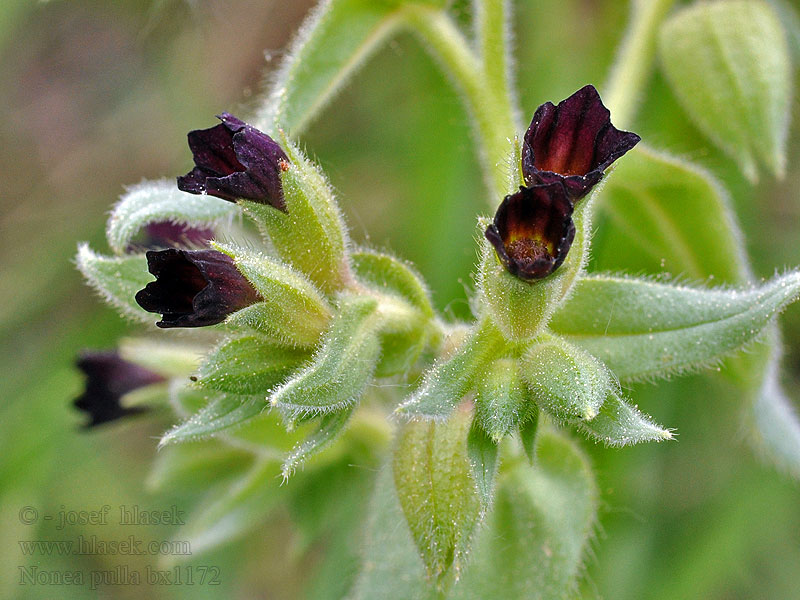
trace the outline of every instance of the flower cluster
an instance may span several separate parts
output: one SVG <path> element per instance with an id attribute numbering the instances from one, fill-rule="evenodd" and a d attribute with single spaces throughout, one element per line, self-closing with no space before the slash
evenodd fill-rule
<path id="1" fill-rule="evenodd" d="M 562 264 L 573 241 L 575 230 L 572 215 L 575 206 L 602 178 L 604 170 L 639 142 L 638 134 L 619 130 L 610 123 L 610 111 L 604 106 L 596 89 L 588 84 L 555 106 L 550 101 L 537 108 L 523 141 L 521 169 L 525 183 L 517 193 L 506 196 L 484 234 L 495 248 L 499 259 L 510 273 L 524 280 L 534 280 L 547 277 Z"/>
<path id="2" fill-rule="evenodd" d="M 148 269 L 157 279 L 136 295 L 136 303 L 149 312 L 163 314 L 157 325 L 162 328 L 207 326 L 222 322 L 230 314 L 257 302 L 260 296 L 248 281 L 237 269 L 229 256 L 216 250 L 169 250 L 147 252 Z M 218 116 L 222 123 L 209 129 L 190 131 L 188 141 L 196 165 L 190 172 L 177 178 L 177 188 L 190 193 L 211 195 L 233 202 L 239 199 L 246 199 L 271 206 L 285 212 L 286 208 L 279 174 L 288 168 L 288 158 L 279 145 L 268 135 L 226 112 Z"/>
<path id="3" fill-rule="evenodd" d="M 639 142 L 637 134 L 616 130 L 595 88 L 589 84 L 556 106 L 548 102 L 538 108 L 524 137 L 521 168 L 525 185 L 503 200 L 485 234 L 507 272 L 527 282 L 547 277 L 563 264 L 577 231 L 572 217 L 577 203 L 602 179 L 604 169 Z M 263 302 L 285 303 L 263 287 L 255 288 L 237 260 L 209 245 L 213 230 L 160 221 L 146 225 L 142 241 L 131 247 L 129 251 L 146 250 L 147 266 L 156 279 L 137 292 L 134 299 L 143 310 L 162 315 L 156 326 L 163 328 L 193 328 L 220 324 L 234 313 Z M 290 217 L 282 181 L 294 168 L 282 147 L 269 136 L 226 112 L 221 115 L 219 125 L 187 134 L 195 165 L 189 173 L 176 179 L 178 188 L 189 193 L 215 196 L 231 202 L 242 200 L 266 206 L 268 214 Z M 90 375 L 86 393 L 75 404 L 91 414 L 91 424 L 102 423 L 137 411 L 121 407 L 120 398 L 131 390 L 160 380 L 153 374 L 132 370 L 115 355 L 98 355 L 82 360 L 80 367 Z M 303 292 L 299 307 L 319 304 L 317 317 L 327 322 L 328 314 L 325 302 Z M 302 338 L 304 343 L 317 339 L 317 326 L 309 326 L 312 333 Z M 314 275 L 319 266 L 311 264 L 306 274 Z M 315 324 L 311 310 L 306 320 Z M 302 237 L 295 229 L 291 236 Z"/>

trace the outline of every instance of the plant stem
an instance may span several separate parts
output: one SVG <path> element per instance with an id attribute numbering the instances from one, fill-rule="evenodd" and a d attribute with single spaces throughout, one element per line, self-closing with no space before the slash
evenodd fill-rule
<path id="1" fill-rule="evenodd" d="M 521 129 L 513 76 L 513 62 L 511 49 L 512 43 L 510 25 L 511 0 L 474 0 L 476 37 L 487 85 L 496 96 L 499 104 L 503 104 L 505 109 L 512 116 L 515 132 Z"/>
<path id="2" fill-rule="evenodd" d="M 443 11 L 417 5 L 407 5 L 403 11 L 405 24 L 418 35 L 461 91 L 468 110 L 475 122 L 482 163 L 489 187 L 496 196 L 490 200 L 493 207 L 507 192 L 506 162 L 511 146 L 510 142 L 515 132 L 515 126 L 508 94 L 492 88 L 483 66 L 456 25 Z"/>
<path id="3" fill-rule="evenodd" d="M 616 61 L 604 91 L 605 103 L 611 111 L 616 125 L 625 128 L 631 126 L 642 92 L 650 73 L 656 50 L 656 37 L 659 25 L 676 0 L 632 0 L 632 12 L 630 24 L 618 51 Z"/>

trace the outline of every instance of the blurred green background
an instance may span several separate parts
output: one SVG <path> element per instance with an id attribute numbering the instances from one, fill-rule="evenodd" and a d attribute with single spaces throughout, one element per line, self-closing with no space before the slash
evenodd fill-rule
<path id="1" fill-rule="evenodd" d="M 184 133 L 215 124 L 214 114 L 226 110 L 247 118 L 268 66 L 275 63 L 312 2 L 193 0 L 52 1 L 6 0 L 0 5 L 0 261 L 0 350 L 0 598 L 138 598 L 225 597 L 258 598 L 335 597 L 343 578 L 336 569 L 322 568 L 327 539 L 307 544 L 297 512 L 278 509 L 243 540 L 181 564 L 218 566 L 220 586 L 157 586 L 19 585 L 21 564 L 51 572 L 162 568 L 156 557 L 24 555 L 18 541 L 96 535 L 103 539 L 123 539 L 133 532 L 119 525 L 55 528 L 55 522 L 21 523 L 20 508 L 32 505 L 41 515 L 135 504 L 147 508 L 192 507 L 196 489 L 154 492 L 146 483 L 160 434 L 172 421 L 166 413 L 82 433 L 71 402 L 83 385 L 72 364 L 81 348 L 111 348 L 119 336 L 132 330 L 85 287 L 72 263 L 77 240 L 89 240 L 98 251 L 108 251 L 102 234 L 107 211 L 127 184 L 184 173 L 192 165 Z M 800 491 L 797 484 L 760 462 L 744 441 L 739 414 L 726 383 L 694 375 L 632 391 L 641 407 L 680 434 L 676 443 L 611 450 L 584 443 L 594 461 L 602 493 L 600 521 L 587 563 L 583 594 L 610 599 L 667 598 L 800 598 Z M 392 251 L 414 262 L 431 286 L 437 308 L 453 318 L 468 318 L 477 213 L 487 213 L 489 206 L 461 102 L 414 39 L 402 34 L 377 54 L 309 130 L 302 142 L 332 178 L 356 241 Z M 759 277 L 800 263 L 800 138 L 795 124 L 790 135 L 789 170 L 784 182 L 765 178 L 753 188 L 690 124 L 659 74 L 653 75 L 634 128 L 652 146 L 681 155 L 711 169 L 728 187 L 745 233 L 747 247 Z M 563 98 L 587 82 L 602 87 L 627 20 L 628 3 L 615 0 L 518 0 L 515 33 L 520 101 L 526 119 L 541 102 Z M 796 404 L 800 394 L 800 309 L 795 305 L 781 318 L 787 344 L 783 382 Z M 358 511 L 369 491 L 369 477 L 361 474 L 330 484 L 352 486 L 350 513 Z M 134 533 L 142 539 L 171 539 L 174 526 L 140 526 Z M 303 508 L 319 520 L 340 518 L 349 508 L 310 505 Z M 314 492 L 292 481 L 298 498 Z M 456 2 L 453 10 L 466 16 L 467 2 Z"/>

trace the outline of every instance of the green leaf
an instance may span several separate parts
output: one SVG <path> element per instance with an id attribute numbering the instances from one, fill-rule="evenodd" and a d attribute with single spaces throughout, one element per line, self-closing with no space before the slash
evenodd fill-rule
<path id="1" fill-rule="evenodd" d="M 334 441 L 344 429 L 355 408 L 343 410 L 322 415 L 317 429 L 304 440 L 295 446 L 283 462 L 281 469 L 282 476 L 285 480 L 301 465 L 310 458 L 324 449 Z"/>
<path id="2" fill-rule="evenodd" d="M 488 363 L 504 345 L 501 334 L 487 319 L 475 326 L 466 339 L 451 356 L 440 360 L 427 371 L 418 389 L 402 404 L 396 409 L 397 413 L 428 418 L 446 418 L 466 394 L 474 388 L 476 378 Z"/>
<path id="3" fill-rule="evenodd" d="M 777 177 L 782 177 L 785 170 L 791 88 L 791 69 L 788 45 L 779 19 L 770 5 L 758 0 L 719 0 L 694 4 L 676 13 L 662 26 L 659 49 L 664 70 L 678 98 L 702 131 L 718 146 L 738 162 L 747 177 L 752 180 L 757 179 L 756 159 L 761 160 Z"/>
<path id="4" fill-rule="evenodd" d="M 381 357 L 373 375 L 377 378 L 389 377 L 395 375 L 404 375 L 412 369 L 426 348 L 429 337 L 421 320 L 410 320 L 405 323 L 405 330 L 387 331 L 380 334 Z"/>
<path id="5" fill-rule="evenodd" d="M 91 287 L 108 303 L 120 311 L 123 316 L 143 322 L 151 323 L 155 321 L 155 317 L 140 307 L 135 301 L 135 294 L 153 280 L 153 276 L 148 272 L 147 262 L 144 255 L 132 255 L 121 257 L 109 257 L 94 253 L 86 244 L 79 244 L 76 260 L 77 266 Z"/>
<path id="6" fill-rule="evenodd" d="M 327 0 L 319 5 L 300 29 L 284 61 L 275 76 L 268 99 L 258 112 L 255 123 L 260 129 L 269 132 L 283 127 L 293 137 L 300 135 L 336 94 L 346 81 L 386 38 L 397 29 L 396 3 L 370 0 Z"/>
<path id="7" fill-rule="evenodd" d="M 767 338 L 750 352 L 733 361 L 730 370 L 747 378 L 745 383 L 750 400 L 744 412 L 744 420 L 751 442 L 759 453 L 772 460 L 778 468 L 800 480 L 800 420 L 792 402 L 781 388 L 779 380 L 779 367 L 781 342 L 777 327 L 771 327 Z M 754 371 L 761 373 L 761 378 L 746 377 Z"/>
<path id="8" fill-rule="evenodd" d="M 498 475 L 496 499 L 485 523 L 478 532 L 470 554 L 470 560 L 448 598 L 484 600 L 491 598 L 537 599 L 570 598 L 587 552 L 597 509 L 598 494 L 590 465 L 574 442 L 550 431 L 541 433 L 539 462 L 533 470 L 518 460 Z M 382 469 L 377 479 L 362 546 L 362 568 L 350 597 L 354 600 L 426 600 L 434 596 L 408 528 L 398 525 L 403 519 L 403 513 L 392 483 L 390 469 Z"/>
<path id="9" fill-rule="evenodd" d="M 261 230 L 270 240 L 280 258 L 304 275 L 326 293 L 333 293 L 341 289 L 350 278 L 347 250 L 349 240 L 343 218 L 334 197 L 333 190 L 320 168 L 309 160 L 299 148 L 283 137 L 283 147 L 289 160 L 288 168 L 280 174 L 286 211 L 280 211 L 269 205 L 242 200 L 240 204 Z"/>
<path id="10" fill-rule="evenodd" d="M 232 203 L 212 196 L 191 194 L 178 190 L 174 181 L 160 180 L 145 182 L 129 188 L 114 207 L 108 220 L 106 233 L 109 245 L 118 254 L 124 254 L 129 245 L 143 227 L 153 222 L 168 222 L 212 228 L 217 225 L 228 223 L 239 213 L 239 209 Z"/>
<path id="11" fill-rule="evenodd" d="M 218 249 L 232 257 L 237 267 L 259 293 L 264 300 L 232 314 L 227 322 L 235 326 L 246 326 L 275 336 L 283 342 L 301 346 L 315 346 L 329 322 L 332 314 L 328 303 L 314 285 L 297 272 L 276 260 L 258 253 L 229 244 L 214 244 Z"/>
<path id="12" fill-rule="evenodd" d="M 800 16 L 796 6 L 792 5 L 789 0 L 769 0 L 779 19 L 784 27 L 789 45 L 795 62 L 800 61 Z"/>
<path id="13" fill-rule="evenodd" d="M 124 359 L 159 373 L 166 377 L 187 377 L 198 367 L 206 350 L 203 346 L 185 343 L 177 343 L 145 338 L 124 338 L 119 341 L 118 346 L 120 356 Z"/>
<path id="14" fill-rule="evenodd" d="M 187 420 L 164 434 L 159 443 L 159 447 L 172 443 L 190 440 L 194 440 L 217 435 L 230 429 L 241 425 L 250 419 L 270 408 L 263 396 L 241 396 L 219 392 L 209 392 L 201 395 L 207 400 L 205 406 Z M 174 392 L 180 395 L 184 394 L 197 395 L 197 391 L 185 388 Z"/>
<path id="15" fill-rule="evenodd" d="M 593 241 L 594 261 L 598 269 L 656 273 L 664 270 L 699 280 L 707 279 L 742 284 L 750 278 L 748 263 L 741 234 L 724 189 L 708 172 L 680 160 L 639 145 L 615 167 L 613 176 L 608 177 L 599 197 L 598 226 Z M 741 353 L 728 359 L 723 375 L 733 376 L 742 393 L 743 417 L 750 437 L 760 451 L 781 467 L 794 473 L 800 473 L 800 424 L 777 380 L 778 361 L 780 354 L 776 323 L 767 327 L 770 341 L 745 354 Z"/>
<path id="16" fill-rule="evenodd" d="M 527 415 L 534 406 L 530 393 L 521 377 L 516 360 L 509 358 L 496 360 L 488 366 L 484 374 L 477 380 L 475 401 L 476 413 L 475 418 L 482 428 L 496 443 L 511 432 Z"/>
<path id="17" fill-rule="evenodd" d="M 260 455 L 274 457 L 276 461 L 282 460 L 286 453 L 299 443 L 305 432 L 305 428 L 296 428 L 288 431 L 284 420 L 277 410 L 263 410 L 235 427 L 220 432 L 220 439 L 231 440 L 234 445 L 244 447 Z"/>
<path id="18" fill-rule="evenodd" d="M 309 356 L 307 352 L 275 344 L 259 336 L 246 336 L 227 339 L 210 353 L 200 367 L 197 378 L 198 385 L 205 388 L 241 395 L 268 395 L 271 389 L 281 382 Z"/>
<path id="19" fill-rule="evenodd" d="M 280 486 L 278 464 L 271 460 L 259 459 L 250 470 L 225 489 L 212 491 L 199 508 L 186 519 L 186 525 L 177 532 L 174 539 L 187 541 L 191 549 L 191 557 L 196 557 L 222 544 L 254 531 L 273 509 L 279 504 L 286 494 L 285 488 Z M 166 557 L 170 563 L 188 559 L 188 556 L 174 556 Z"/>
<path id="20" fill-rule="evenodd" d="M 621 160 L 598 193 L 595 219 L 596 227 L 592 248 L 595 269 L 654 273 L 663 271 L 697 280 L 714 279 L 721 282 L 742 283 L 748 278 L 747 259 L 744 253 L 744 242 L 724 188 L 709 173 L 690 163 L 639 144 Z"/>
<path id="21" fill-rule="evenodd" d="M 498 442 L 487 434 L 474 418 L 467 439 L 467 451 L 474 478 L 476 482 L 482 508 L 484 512 L 491 504 L 493 496 L 495 480 L 498 468 Z"/>
<path id="22" fill-rule="evenodd" d="M 430 320 L 435 317 L 428 292 L 419 275 L 409 265 L 390 255 L 368 250 L 362 250 L 351 254 L 352 265 L 359 282 L 371 288 L 381 295 L 392 297 L 399 305 L 405 315 L 384 326 L 381 336 L 382 358 L 376 370 L 376 377 L 384 377 L 407 373 L 414 365 L 428 343 L 430 336 L 427 326 Z"/>
<path id="23" fill-rule="evenodd" d="M 572 424 L 576 426 L 589 437 L 604 443 L 609 446 L 624 446 L 643 442 L 671 440 L 673 436 L 671 432 L 657 425 L 635 407 L 627 403 L 616 393 L 610 392 L 597 416 L 590 421 L 582 420 L 571 420 Z"/>
<path id="24" fill-rule="evenodd" d="M 501 597 L 521 600 L 573 598 L 596 515 L 598 494 L 590 465 L 574 443 L 551 432 L 540 435 L 537 464 L 534 469 L 519 461 L 503 472 L 499 478 L 493 510 L 489 514 L 474 543 L 470 563 L 448 598 L 456 600 L 482 600 Z"/>
<path id="25" fill-rule="evenodd" d="M 146 481 L 146 486 L 152 491 L 170 489 L 184 491 L 205 491 L 209 486 L 236 476 L 240 476 L 253 465 L 253 454 L 212 439 L 185 443 L 162 448 L 157 454 Z"/>
<path id="26" fill-rule="evenodd" d="M 405 300 L 420 310 L 426 316 L 432 319 L 434 315 L 429 292 L 419 275 L 412 266 L 390 255 L 370 250 L 363 249 L 351 254 L 352 266 L 357 277 L 364 283 L 383 293 L 392 293 Z"/>
<path id="27" fill-rule="evenodd" d="M 353 468 L 353 454 L 345 452 L 334 461 L 317 467 L 306 475 L 295 477 L 288 488 L 291 497 L 287 502 L 292 524 L 291 544 L 287 551 L 292 557 L 314 557 L 313 569 L 303 576 L 302 591 L 298 596 L 306 600 L 325 600 L 344 599 L 353 584 L 358 571 L 361 542 L 360 535 L 368 509 L 371 492 L 375 479 L 375 469 L 381 465 L 360 464 L 360 468 Z"/>
<path id="28" fill-rule="evenodd" d="M 309 414 L 342 410 L 354 404 L 360 399 L 372 377 L 380 355 L 378 336 L 379 322 L 376 317 L 377 303 L 373 298 L 362 296 L 344 297 L 341 302 L 340 311 L 334 319 L 320 346 L 309 365 L 275 391 L 270 398 L 272 405 L 290 413 Z"/>
<path id="29" fill-rule="evenodd" d="M 188 386 L 185 380 L 173 379 L 169 385 L 169 402 L 175 413 L 179 417 L 185 420 L 192 416 L 205 407 L 217 396 L 217 393 L 210 393 L 208 391 Z"/>
<path id="30" fill-rule="evenodd" d="M 579 282 L 573 295 L 555 316 L 551 324 L 553 330 L 600 359 L 621 379 L 631 380 L 663 376 L 712 364 L 756 340 L 775 315 L 797 298 L 800 291 L 800 272 L 791 272 L 760 286 L 741 289 L 705 289 L 673 285 L 638 279 L 599 275 L 585 277 Z"/>
<path id="31" fill-rule="evenodd" d="M 428 600 L 433 594 L 425 573 L 425 568 L 413 540 L 410 530 L 405 524 L 405 517 L 396 493 L 391 465 L 383 467 L 377 477 L 366 521 L 364 538 L 361 544 L 361 568 L 352 591 L 348 597 L 354 600 Z"/>
<path id="32" fill-rule="evenodd" d="M 608 394 L 616 389 L 616 384 L 607 368 L 593 356 L 561 339 L 549 336 L 530 346 L 520 359 L 520 368 L 521 374 L 531 391 L 538 406 L 559 419 L 572 419 L 591 420 L 597 415 Z"/>
<path id="33" fill-rule="evenodd" d="M 452 569 L 452 575 L 457 578 L 463 567 L 471 536 L 479 517 L 480 501 L 467 452 L 467 433 L 470 426 L 470 414 L 468 410 L 457 410 L 447 422 L 411 421 L 401 428 L 394 452 L 393 469 L 395 486 L 406 520 L 429 575 L 442 585 Z"/>

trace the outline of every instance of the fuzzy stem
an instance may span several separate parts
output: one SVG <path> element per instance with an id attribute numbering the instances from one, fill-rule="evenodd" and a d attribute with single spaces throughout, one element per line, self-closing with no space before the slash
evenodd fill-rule
<path id="1" fill-rule="evenodd" d="M 651 71 L 656 49 L 656 36 L 662 20 L 676 0 L 632 0 L 632 13 L 628 29 L 618 51 L 616 61 L 605 88 L 604 99 L 612 114 L 616 125 L 623 128 L 629 128 L 635 116 L 643 90 Z"/>
<path id="2" fill-rule="evenodd" d="M 466 39 L 446 13 L 420 5 L 407 5 L 403 11 L 404 21 L 409 28 L 419 36 L 460 90 L 468 110 L 476 123 L 476 134 L 481 152 L 482 164 L 490 188 L 496 196 L 490 201 L 493 206 L 507 191 L 506 159 L 515 130 L 515 126 L 508 95 L 492 89 L 486 73 L 479 59 L 471 49 Z"/>
<path id="3" fill-rule="evenodd" d="M 476 37 L 481 60 L 487 84 L 497 97 L 498 105 L 504 105 L 504 109 L 512 116 L 515 131 L 519 131 L 521 127 L 514 85 L 511 30 L 510 26 L 511 6 L 510 0 L 474 0 Z"/>

